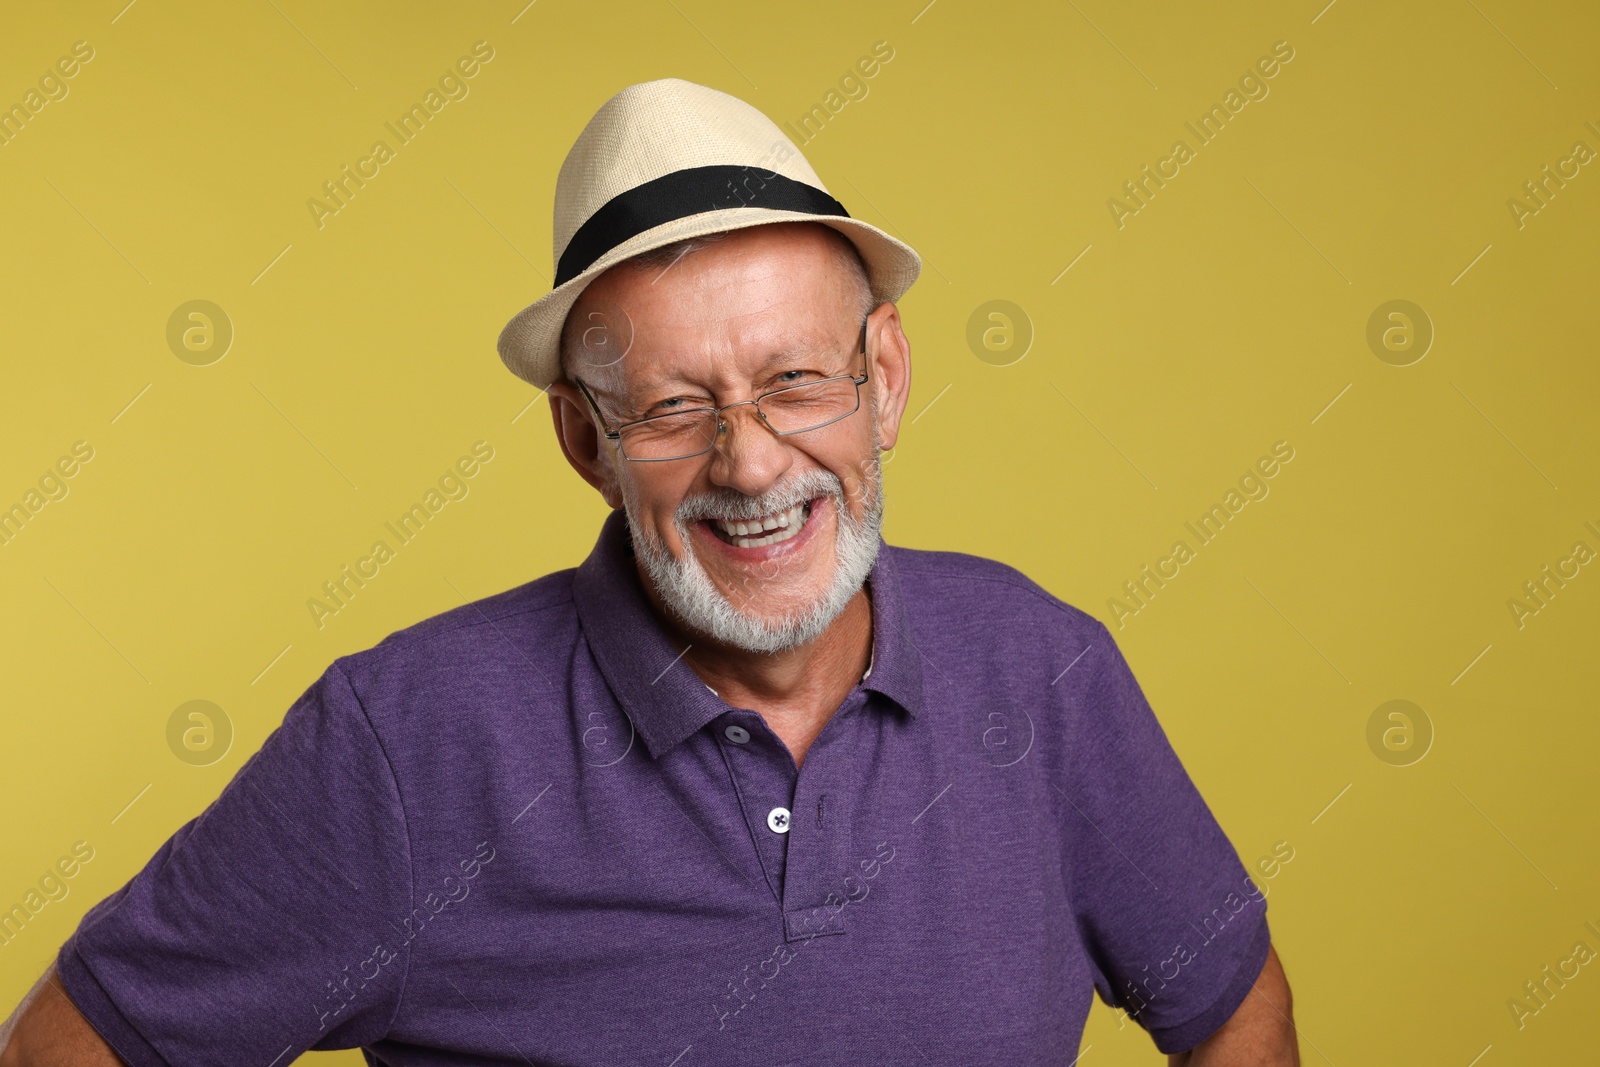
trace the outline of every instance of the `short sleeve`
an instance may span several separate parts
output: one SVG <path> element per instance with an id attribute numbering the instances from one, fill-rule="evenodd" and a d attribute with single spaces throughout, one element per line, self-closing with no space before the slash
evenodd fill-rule
<path id="1" fill-rule="evenodd" d="M 1161 1052 L 1180 1052 L 1198 1045 L 1230 1018 L 1260 974 L 1270 946 L 1265 894 L 1253 881 L 1178 758 L 1110 632 L 1102 624 L 1085 660 L 1088 679 L 1069 695 L 1072 744 L 1071 772 L 1061 791 L 1071 805 L 1062 812 L 1068 826 L 1067 875 L 1079 933 L 1095 968 L 1095 987 L 1102 1000 L 1123 1010 L 1150 1033 Z"/>
<path id="2" fill-rule="evenodd" d="M 92 908 L 58 954 L 57 969 L 72 1000 L 125 1061 L 136 1067 L 162 1067 L 166 1064 L 287 1064 L 306 1049 L 354 1048 L 383 1038 L 398 1006 L 408 960 L 403 933 L 412 905 L 411 859 L 400 800 L 390 764 L 347 677 L 336 662 L 293 704 L 282 722 L 203 813 L 176 831 L 127 884 Z"/>

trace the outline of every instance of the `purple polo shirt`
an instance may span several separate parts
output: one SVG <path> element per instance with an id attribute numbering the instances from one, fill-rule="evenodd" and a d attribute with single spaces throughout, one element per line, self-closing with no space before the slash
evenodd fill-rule
<path id="1" fill-rule="evenodd" d="M 1064 1064 L 1076 1057 L 1092 991 L 1131 1012 L 1164 1052 L 1192 1048 L 1228 1019 L 1258 975 L 1270 946 L 1264 900 L 1185 772 L 1106 627 L 1004 564 L 974 556 L 883 546 L 868 582 L 874 632 L 871 668 L 816 737 L 801 768 L 756 710 L 730 707 L 697 678 L 655 620 L 637 577 L 623 513 L 612 512 L 585 563 L 431 618 L 332 663 L 205 812 L 179 829 L 128 884 L 93 908 L 59 954 L 60 973 L 73 999 L 128 1063 L 282 1067 L 304 1050 L 364 1047 L 369 1062 L 396 1065 L 800 1064 Z"/>

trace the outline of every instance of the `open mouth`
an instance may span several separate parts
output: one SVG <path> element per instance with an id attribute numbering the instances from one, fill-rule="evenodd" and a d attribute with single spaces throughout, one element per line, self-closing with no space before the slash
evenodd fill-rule
<path id="1" fill-rule="evenodd" d="M 732 521 L 717 519 L 706 520 L 705 523 L 718 538 L 726 543 L 743 548 L 759 548 L 789 540 L 800 533 L 811 515 L 812 501 L 807 501 L 783 511 L 756 519 Z"/>

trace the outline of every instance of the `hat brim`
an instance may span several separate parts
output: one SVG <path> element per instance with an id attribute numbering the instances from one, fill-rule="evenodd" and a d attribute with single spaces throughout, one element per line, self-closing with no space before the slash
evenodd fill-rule
<path id="1" fill-rule="evenodd" d="M 854 243 L 865 265 L 876 304 L 898 301 L 920 275 L 921 259 L 911 247 L 866 222 L 852 218 L 772 209 L 747 207 L 722 209 L 685 217 L 648 230 L 609 250 L 588 268 L 517 313 L 501 331 L 496 347 L 502 360 L 515 375 L 542 390 L 560 378 L 560 336 L 568 313 L 588 284 L 611 267 L 635 255 L 690 237 L 783 222 L 817 222 L 839 231 Z"/>

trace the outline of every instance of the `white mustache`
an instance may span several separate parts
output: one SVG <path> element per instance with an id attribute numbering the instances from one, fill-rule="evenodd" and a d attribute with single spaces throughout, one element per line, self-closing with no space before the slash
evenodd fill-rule
<path id="1" fill-rule="evenodd" d="M 759 498 L 753 498 L 740 494 L 708 494 L 686 500 L 677 510 L 675 519 L 682 527 L 706 519 L 717 519 L 731 522 L 752 520 L 777 513 L 824 495 L 842 499 L 843 487 L 838 477 L 824 471 L 809 471 L 796 478 L 792 485 L 770 492 Z"/>

